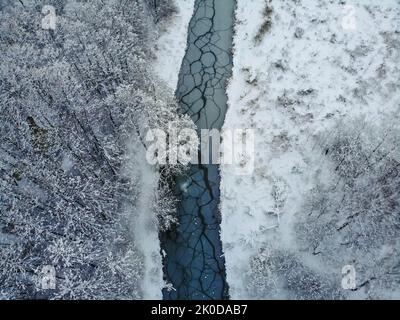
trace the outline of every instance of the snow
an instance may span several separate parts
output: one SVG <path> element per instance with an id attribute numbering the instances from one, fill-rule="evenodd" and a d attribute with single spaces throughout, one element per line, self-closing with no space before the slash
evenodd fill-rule
<path id="1" fill-rule="evenodd" d="M 247 299 L 256 297 L 249 282 L 251 278 L 251 261 L 267 248 L 284 251 L 295 256 L 307 270 L 335 278 L 340 285 L 340 270 L 327 264 L 317 255 L 311 255 L 300 251 L 294 228 L 305 200 L 322 176 L 325 183 L 334 178 L 331 173 L 335 170 L 327 163 L 321 164 L 322 160 L 317 137 L 329 136 L 340 122 L 347 123 L 362 116 L 367 123 L 374 123 L 384 114 L 396 111 L 399 104 L 400 54 L 398 33 L 400 14 L 400 2 L 395 0 L 375 1 L 345 1 L 351 8 L 343 6 L 342 1 L 280 1 L 238 0 L 234 41 L 234 63 L 233 74 L 228 87 L 228 108 L 224 129 L 251 128 L 255 129 L 255 164 L 253 173 L 245 176 L 235 175 L 235 165 L 222 165 L 221 170 L 221 210 L 222 214 L 221 235 L 226 261 L 227 279 L 232 299 Z M 260 44 L 254 40 L 265 17 L 262 13 L 267 2 L 273 7 L 271 30 L 264 35 Z M 273 298 L 291 297 L 288 292 L 279 291 Z M 349 11 L 355 13 L 354 20 Z"/>
<path id="2" fill-rule="evenodd" d="M 145 157 L 146 151 L 141 144 L 133 141 L 129 146 L 132 154 L 133 162 L 129 165 L 132 171 L 131 175 L 139 179 L 138 183 L 141 187 L 141 191 L 138 197 L 136 206 L 133 210 L 135 213 L 132 219 L 132 232 L 135 239 L 136 246 L 142 254 L 144 259 L 143 277 L 141 283 L 142 295 L 145 300 L 155 300 L 162 299 L 162 290 L 166 285 L 163 279 L 162 260 L 156 218 L 153 208 L 159 177 L 159 175 L 155 168 L 149 165 Z M 166 21 L 160 23 L 160 33 L 155 51 L 157 57 L 154 63 L 154 73 L 166 83 L 173 93 L 176 89 L 180 67 L 185 51 L 188 26 L 193 10 L 194 4 L 194 0 L 177 0 L 176 2 L 179 12 Z"/>
<path id="3" fill-rule="evenodd" d="M 178 82 L 179 72 L 186 49 L 187 43 L 187 36 L 188 26 L 194 10 L 194 0 L 175 0 L 179 11 L 171 19 L 162 23 L 161 28 L 161 34 L 157 42 L 156 51 L 157 59 L 154 68 L 155 74 L 159 77 L 175 92 Z"/>
<path id="4" fill-rule="evenodd" d="M 162 267 L 162 260 L 160 252 L 160 248 L 156 216 L 152 211 L 154 200 L 154 195 L 157 189 L 159 175 L 152 166 L 148 164 L 145 157 L 146 153 L 144 146 L 139 143 L 132 143 L 130 147 L 132 155 L 131 159 L 135 159 L 135 163 L 131 166 L 135 169 L 134 176 L 138 177 L 141 188 L 134 210 L 135 214 L 132 220 L 132 231 L 136 246 L 143 255 L 144 263 L 143 276 L 141 282 L 141 287 L 144 300 L 162 299 L 161 291 L 164 286 Z"/>

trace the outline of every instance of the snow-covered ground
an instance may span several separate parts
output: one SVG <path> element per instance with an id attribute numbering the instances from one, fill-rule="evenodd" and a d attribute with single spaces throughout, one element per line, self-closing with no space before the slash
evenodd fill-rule
<path id="1" fill-rule="evenodd" d="M 159 175 L 155 168 L 149 165 L 146 160 L 146 152 L 144 148 L 140 143 L 132 142 L 130 149 L 134 156 L 130 157 L 136 162 L 128 164 L 133 176 L 138 177 L 139 183 L 142 187 L 134 212 L 136 213 L 132 221 L 132 229 L 138 249 L 143 255 L 144 261 L 143 276 L 141 286 L 144 299 L 162 299 L 162 289 L 165 285 L 163 278 L 162 262 L 156 217 L 152 212 L 155 200 L 154 195 L 157 189 Z M 165 82 L 171 90 L 171 95 L 173 95 L 178 81 L 178 76 L 182 60 L 185 53 L 188 25 L 193 12 L 194 0 L 177 0 L 176 2 L 179 12 L 160 25 L 160 34 L 155 51 L 157 57 L 154 63 L 154 69 L 155 75 Z"/>
<path id="2" fill-rule="evenodd" d="M 152 214 L 152 210 L 154 202 L 154 195 L 157 189 L 157 185 L 159 177 L 158 172 L 146 162 L 146 151 L 141 143 L 137 142 L 130 144 L 130 153 L 133 155 L 129 158 L 135 162 L 129 164 L 129 169 L 132 175 L 137 178 L 141 189 L 134 209 L 132 211 L 136 213 L 132 218 L 132 231 L 137 249 L 143 254 L 143 275 L 141 281 L 142 298 L 146 300 L 161 299 L 162 295 L 161 291 L 164 286 L 162 266 L 162 259 L 160 253 L 160 246 L 159 242 L 156 215 Z"/>
<path id="3" fill-rule="evenodd" d="M 372 154 L 388 150 L 392 161 L 400 161 L 395 138 L 393 147 L 383 138 L 397 135 L 398 111 L 400 100 L 400 2 L 396 0 L 376 1 L 372 0 L 348 1 L 238 0 L 234 44 L 234 64 L 233 75 L 228 88 L 229 106 L 224 128 L 254 128 L 256 137 L 254 173 L 246 176 L 235 175 L 235 167 L 226 165 L 221 167 L 222 219 L 221 234 L 226 261 L 227 277 L 232 299 L 261 298 L 333 298 L 400 297 L 398 264 L 400 243 L 398 231 L 386 232 L 393 224 L 385 224 L 381 219 L 376 222 L 372 216 L 358 212 L 353 215 L 339 206 L 357 195 L 354 184 L 343 182 L 350 174 L 340 176 L 342 163 L 348 154 L 345 153 L 339 164 L 335 163 L 335 143 L 347 135 Z M 357 290 L 347 291 L 341 287 L 342 269 L 346 265 L 355 266 Z M 319 207 L 319 215 L 314 219 L 315 200 L 313 196 L 321 194 L 322 190 L 329 190 L 323 196 L 338 198 L 330 204 L 338 206 L 324 215 L 323 206 Z M 375 222 L 374 231 L 367 229 Z M 259 31 L 263 24 L 265 33 Z"/>
<path id="4" fill-rule="evenodd" d="M 161 27 L 161 34 L 157 42 L 156 51 L 157 59 L 154 68 L 155 73 L 175 92 L 177 86 L 179 73 L 180 69 L 187 45 L 187 38 L 188 26 L 194 10 L 194 0 L 175 0 L 179 12 L 173 16 L 171 20 L 164 21 Z"/>

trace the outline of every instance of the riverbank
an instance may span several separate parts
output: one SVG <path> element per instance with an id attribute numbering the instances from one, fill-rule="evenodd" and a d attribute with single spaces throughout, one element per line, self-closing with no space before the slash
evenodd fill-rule
<path id="1" fill-rule="evenodd" d="M 131 152 L 136 154 L 136 158 L 140 158 L 133 167 L 134 167 L 142 188 L 138 197 L 136 209 L 137 213 L 133 222 L 133 233 L 138 247 L 139 247 L 144 259 L 143 276 L 141 280 L 141 286 L 143 299 L 162 299 L 162 291 L 166 284 L 163 279 L 162 260 L 156 217 L 152 210 L 155 199 L 154 195 L 157 190 L 159 175 L 155 168 L 149 165 L 145 157 L 146 152 L 141 143 L 137 142 L 131 146 Z M 153 71 L 156 77 L 164 81 L 166 85 L 170 88 L 170 94 L 173 95 L 176 88 L 180 66 L 185 51 L 188 25 L 192 15 L 194 0 L 175 0 L 178 12 L 165 21 L 162 21 L 159 26 L 159 35 L 155 50 L 156 57 L 153 67 Z"/>
<path id="2" fill-rule="evenodd" d="M 186 50 L 188 29 L 189 22 L 193 14 L 194 4 L 195 0 L 175 0 L 178 10 L 178 12 L 171 17 L 171 19 L 164 21 L 160 27 L 160 33 L 155 50 L 157 57 L 153 69 L 156 75 L 167 84 L 170 89 L 175 92 L 178 82 L 179 73 L 184 55 Z"/>

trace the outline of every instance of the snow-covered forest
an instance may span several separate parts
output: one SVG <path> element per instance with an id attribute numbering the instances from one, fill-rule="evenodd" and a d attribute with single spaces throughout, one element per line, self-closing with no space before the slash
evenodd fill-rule
<path id="1" fill-rule="evenodd" d="M 400 0 L 228 0 L 196 0 L 0 0 L 0 299 L 190 299 L 194 297 L 217 299 L 400 299 Z M 252 130 L 255 139 L 253 156 L 232 164 L 193 165 L 148 163 L 149 129 L 182 131 L 215 125 L 217 119 L 223 130 L 238 129 Z M 228 139 L 222 141 L 224 153 L 231 152 Z"/>
<path id="2" fill-rule="evenodd" d="M 132 230 L 137 224 L 134 214 L 141 202 L 145 171 L 139 169 L 145 149 L 143 134 L 148 127 L 164 127 L 169 121 L 185 127 L 190 126 L 187 119 L 177 115 L 173 92 L 153 74 L 149 67 L 154 59 L 154 48 L 157 38 L 157 25 L 177 11 L 173 1 L 144 0 L 140 1 L 124 1 L 120 0 L 98 1 L 58 0 L 50 1 L 0 1 L 0 155 L 0 297 L 7 298 L 139 298 L 143 296 L 140 280 L 143 276 L 143 255 L 135 242 Z M 158 191 L 143 214 L 162 215 L 167 224 L 174 202 L 169 197 L 168 185 L 160 180 L 154 185 Z M 55 266 L 57 289 L 42 291 L 39 283 L 41 270 L 46 265 Z M 50 30 L 42 29 L 43 5 L 53 5 L 56 10 L 56 29 Z"/>

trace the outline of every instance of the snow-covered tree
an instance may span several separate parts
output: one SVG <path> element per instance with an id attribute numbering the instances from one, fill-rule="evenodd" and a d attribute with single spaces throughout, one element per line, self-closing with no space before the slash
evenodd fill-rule
<path id="1" fill-rule="evenodd" d="M 246 290 L 249 297 L 256 299 L 346 299 L 350 298 L 367 299 L 397 298 L 399 294 L 400 274 L 399 266 L 400 242 L 400 157 L 399 149 L 400 131 L 398 112 L 389 112 L 372 120 L 364 117 L 344 121 L 317 135 L 314 149 L 321 155 L 309 160 L 307 168 L 312 187 L 292 216 L 286 230 L 282 231 L 277 228 L 258 246 L 251 244 L 252 249 L 257 248 L 249 260 L 249 268 L 245 273 Z M 354 268 L 354 285 L 348 288 L 342 286 L 345 275 L 341 272 L 348 267 Z"/>
<path id="2" fill-rule="evenodd" d="M 155 18 L 157 22 L 168 17 L 173 13 L 177 12 L 177 9 L 174 2 L 170 0 L 145 0 L 145 2 L 152 13 L 152 14 Z"/>
<path id="3" fill-rule="evenodd" d="M 140 189 L 135 177 L 127 176 L 122 169 L 127 160 L 126 146 L 132 134 L 142 137 L 149 128 L 158 126 L 173 120 L 183 127 L 190 123 L 188 119 L 177 115 L 175 102 L 171 93 L 160 94 L 163 85 L 156 80 L 149 70 L 155 38 L 154 19 L 146 9 L 148 4 L 141 0 L 133 1 L 24 0 L 7 2 L 0 9 L 0 54 L 2 58 L 0 69 L 0 216 L 1 234 L 13 240 L 0 243 L 0 296 L 11 298 L 141 298 L 138 283 L 142 270 L 141 256 L 135 247 L 129 227 L 130 219 L 124 212 L 124 208 L 134 203 Z M 57 288 L 53 290 L 40 290 L 40 269 L 47 265 L 55 266 Z M 40 12 L 45 4 L 55 6 L 57 18 L 55 30 L 45 30 L 40 26 L 44 15 Z M 157 8 L 157 17 L 167 16 L 162 6 Z"/>
<path id="4" fill-rule="evenodd" d="M 378 298 L 395 296 L 400 283 L 399 271 L 400 237 L 400 156 L 398 145 L 400 138 L 400 132 L 398 112 L 373 119 L 374 123 L 361 118 L 339 125 L 320 139 L 321 153 L 326 167 L 317 174 L 317 182 L 309 198 L 304 201 L 304 211 L 299 212 L 299 222 L 296 228 L 296 235 L 302 248 L 318 258 L 328 269 L 339 270 L 346 265 L 353 265 L 356 271 L 356 283 L 355 294 L 361 297 Z"/>

